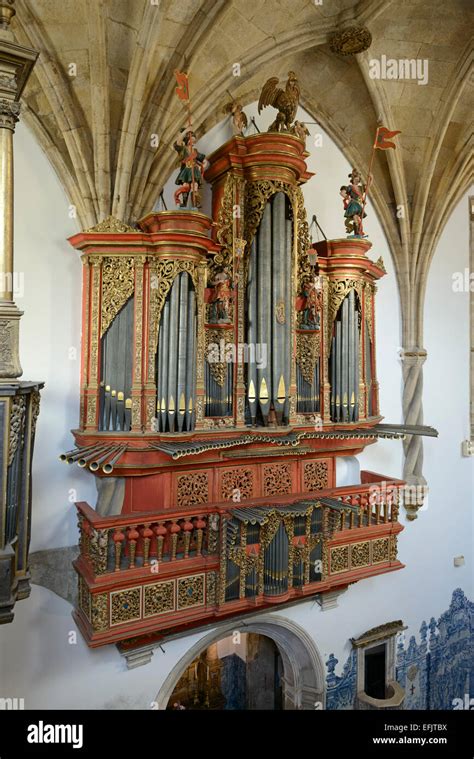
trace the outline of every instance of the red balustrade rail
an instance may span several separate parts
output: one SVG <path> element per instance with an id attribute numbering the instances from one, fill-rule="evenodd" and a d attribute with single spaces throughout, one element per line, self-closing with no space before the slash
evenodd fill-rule
<path id="1" fill-rule="evenodd" d="M 192 559 L 199 564 L 199 560 L 217 554 L 219 531 L 219 516 L 228 514 L 230 509 L 238 504 L 228 501 L 203 507 L 193 506 L 178 510 L 156 513 L 144 512 L 136 514 L 101 516 L 85 502 L 77 503 L 80 534 L 80 558 L 92 576 L 120 573 L 146 568 L 157 563 L 169 570 L 176 562 Z M 333 511 L 333 529 L 340 531 L 371 527 L 397 521 L 400 496 L 405 483 L 396 479 L 388 479 L 377 473 L 361 471 L 361 484 L 323 490 L 313 493 L 305 493 L 271 497 L 271 505 L 268 498 L 258 498 L 240 502 L 239 508 L 267 505 L 277 508 L 298 500 L 319 499 L 329 497 L 350 508 L 344 511 Z"/>

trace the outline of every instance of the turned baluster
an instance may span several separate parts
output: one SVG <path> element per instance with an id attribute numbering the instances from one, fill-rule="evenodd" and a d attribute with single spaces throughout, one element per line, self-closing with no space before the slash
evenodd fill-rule
<path id="1" fill-rule="evenodd" d="M 129 567 L 131 569 L 135 568 L 135 557 L 137 541 L 139 537 L 139 534 L 136 528 L 136 525 L 131 525 L 127 530 L 127 536 L 129 547 L 130 560 Z"/>
<path id="2" fill-rule="evenodd" d="M 379 494 L 377 494 L 375 498 L 375 520 L 377 525 L 380 524 L 380 517 L 381 503 L 381 499 Z"/>
<path id="3" fill-rule="evenodd" d="M 167 530 L 165 526 L 163 521 L 160 521 L 157 526 L 154 527 L 154 531 L 157 538 L 157 559 L 159 563 L 162 560 L 163 554 L 164 541 L 167 535 Z"/>
<path id="4" fill-rule="evenodd" d="M 194 528 L 193 523 L 186 517 L 183 523 L 182 522 L 181 528 L 184 533 L 184 557 L 185 559 L 189 557 L 189 549 L 191 537 L 191 534 Z"/>
<path id="5" fill-rule="evenodd" d="M 144 527 L 140 531 L 141 536 L 143 540 L 143 548 L 144 562 L 143 566 L 149 566 L 149 556 L 151 539 L 153 536 L 153 531 L 150 527 L 150 523 L 145 523 Z"/>
<path id="6" fill-rule="evenodd" d="M 125 539 L 125 536 L 121 528 L 116 528 L 113 537 L 115 553 L 115 572 L 120 571 L 120 563 L 122 551 L 122 543 Z"/>
<path id="7" fill-rule="evenodd" d="M 369 509 L 368 507 L 369 501 L 367 497 L 361 494 L 360 500 L 361 510 L 360 527 L 364 526 L 363 521 L 364 523 L 364 512 L 367 516 L 367 526 L 370 526 L 370 522 Z"/>
<path id="8" fill-rule="evenodd" d="M 181 531 L 180 526 L 176 523 L 177 521 L 176 519 L 171 521 L 171 523 L 169 527 L 169 531 L 171 536 L 171 561 L 174 561 L 176 558 L 176 554 L 178 535 Z"/>
<path id="9" fill-rule="evenodd" d="M 198 517 L 194 519 L 194 526 L 196 530 L 197 536 L 197 556 L 202 556 L 202 548 L 203 542 L 204 530 L 206 526 L 206 522 L 202 516 L 198 516 Z"/>

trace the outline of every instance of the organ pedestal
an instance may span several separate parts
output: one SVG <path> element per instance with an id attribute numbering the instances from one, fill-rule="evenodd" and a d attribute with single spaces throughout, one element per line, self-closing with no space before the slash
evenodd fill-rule
<path id="1" fill-rule="evenodd" d="M 369 258 L 370 242 L 360 239 L 329 240 L 311 247 L 301 185 L 309 179 L 304 144 L 292 134 L 269 134 L 233 138 L 210 156 L 206 177 L 212 186 L 212 218 L 195 211 L 172 211 L 147 214 L 135 229 L 111 219 L 70 239 L 84 261 L 84 288 L 80 426 L 74 433 L 76 447 L 62 457 L 90 469 L 98 479 L 99 499 L 95 511 L 86 503 L 77 504 L 82 548 L 75 566 L 79 579 L 78 624 L 92 647 L 115 641 L 130 645 L 274 605 L 289 603 L 343 587 L 364 578 L 401 568 L 396 547 L 401 481 L 365 471 L 361 483 L 338 489 L 335 479 L 336 457 L 357 454 L 379 437 L 402 438 L 407 432 L 399 426 L 383 424 L 379 411 L 375 353 L 375 283 L 384 273 L 383 263 Z M 409 433 L 436 434 L 429 427 Z"/>

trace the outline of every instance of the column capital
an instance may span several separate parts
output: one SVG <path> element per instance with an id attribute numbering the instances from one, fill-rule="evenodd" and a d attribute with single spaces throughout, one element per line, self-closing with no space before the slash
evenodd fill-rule
<path id="1" fill-rule="evenodd" d="M 21 107 L 18 101 L 0 97 L 0 128 L 6 128 L 15 131 L 15 126 L 18 121 Z M 0 89 L 1 87 L 2 76 L 0 73 Z"/>

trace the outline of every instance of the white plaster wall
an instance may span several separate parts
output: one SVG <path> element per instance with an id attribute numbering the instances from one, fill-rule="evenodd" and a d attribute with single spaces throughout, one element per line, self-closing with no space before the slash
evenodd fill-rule
<path id="1" fill-rule="evenodd" d="M 425 421 L 440 429 L 439 439 L 425 439 L 425 474 L 431 489 L 428 505 L 399 537 L 399 555 L 406 569 L 359 582 L 340 597 L 338 609 L 322 612 L 314 600 L 283 611 L 284 616 L 300 624 L 313 637 L 325 661 L 332 651 L 339 660 L 338 675 L 351 649 L 349 639 L 378 624 L 400 618 L 408 625 L 407 635 L 417 634 L 421 621 L 440 614 L 448 607 L 453 589 L 460 586 L 472 597 L 472 460 L 460 458 L 460 442 L 468 434 L 468 295 L 452 293 L 451 274 L 468 266 L 468 216 L 465 198 L 451 217 L 438 246 L 430 274 L 425 312 L 425 343 L 429 356 L 425 368 Z M 23 360 L 29 376 L 50 378 L 40 421 L 40 443 L 38 447 L 35 504 L 35 543 L 42 547 L 72 543 L 76 540 L 66 491 L 76 486 L 85 499 L 88 483 L 71 468 L 62 468 L 54 461 L 57 452 L 68 445 L 67 429 L 77 423 L 78 369 L 65 355 L 70 345 L 79 345 L 79 294 L 80 268 L 63 239 L 75 230 L 67 215 L 67 203 L 42 155 L 24 129 L 17 143 L 17 220 L 27 197 L 37 223 L 17 232 L 17 259 L 27 271 L 34 271 L 35 288 L 25 294 L 24 304 L 31 314 L 23 323 Z M 42 588 L 34 588 L 31 600 L 17 604 L 15 623 L 0 630 L 0 696 L 27 697 L 27 707 L 72 708 L 149 708 L 165 678 L 189 648 L 204 635 L 197 634 L 165 644 L 165 654 L 158 649 L 149 665 L 128 672 L 115 647 L 89 651 L 78 634 L 76 645 L 68 642 L 69 632 L 75 630 L 68 603 Z M 382 412 L 389 422 L 401 422 L 401 370 L 398 357 L 400 341 L 400 309 L 393 266 L 383 232 L 369 204 L 366 228 L 373 243 L 373 258 L 383 255 L 388 273 L 380 282 L 377 300 L 377 350 Z M 322 148 L 313 149 L 308 168 L 318 172 L 305 189 L 308 214 L 316 213 L 328 237 L 345 234 L 338 192 L 351 167 L 325 134 Z M 402 443 L 382 440 L 359 456 L 360 467 L 397 477 L 402 475 Z M 229 136 L 221 124 L 198 143 L 201 150 L 209 152 Z M 339 467 L 338 477 L 341 483 L 357 477 L 357 468 L 350 460 Z M 454 555 L 465 554 L 466 565 L 457 569 L 452 565 Z M 165 196 L 171 208 L 174 175 L 166 186 Z M 38 331 L 45 335 L 44 352 L 36 353 Z M 47 304 L 35 285 L 41 280 L 50 297 Z M 57 319 L 58 298 L 64 313 Z"/>
<path id="2" fill-rule="evenodd" d="M 76 465 L 70 466 L 57 460 L 59 454 L 74 447 L 70 429 L 78 427 L 79 397 L 82 266 L 78 253 L 67 243 L 67 238 L 79 230 L 78 222 L 69 216 L 69 203 L 54 171 L 27 127 L 20 121 L 14 137 L 15 157 L 15 270 L 23 277 L 24 295 L 15 297 L 18 307 L 25 312 L 20 324 L 20 353 L 24 380 L 44 380 L 33 465 L 33 524 L 31 549 L 36 550 L 77 544 L 77 525 L 73 501 L 86 499 L 94 506 L 96 498 L 93 478 Z"/>

